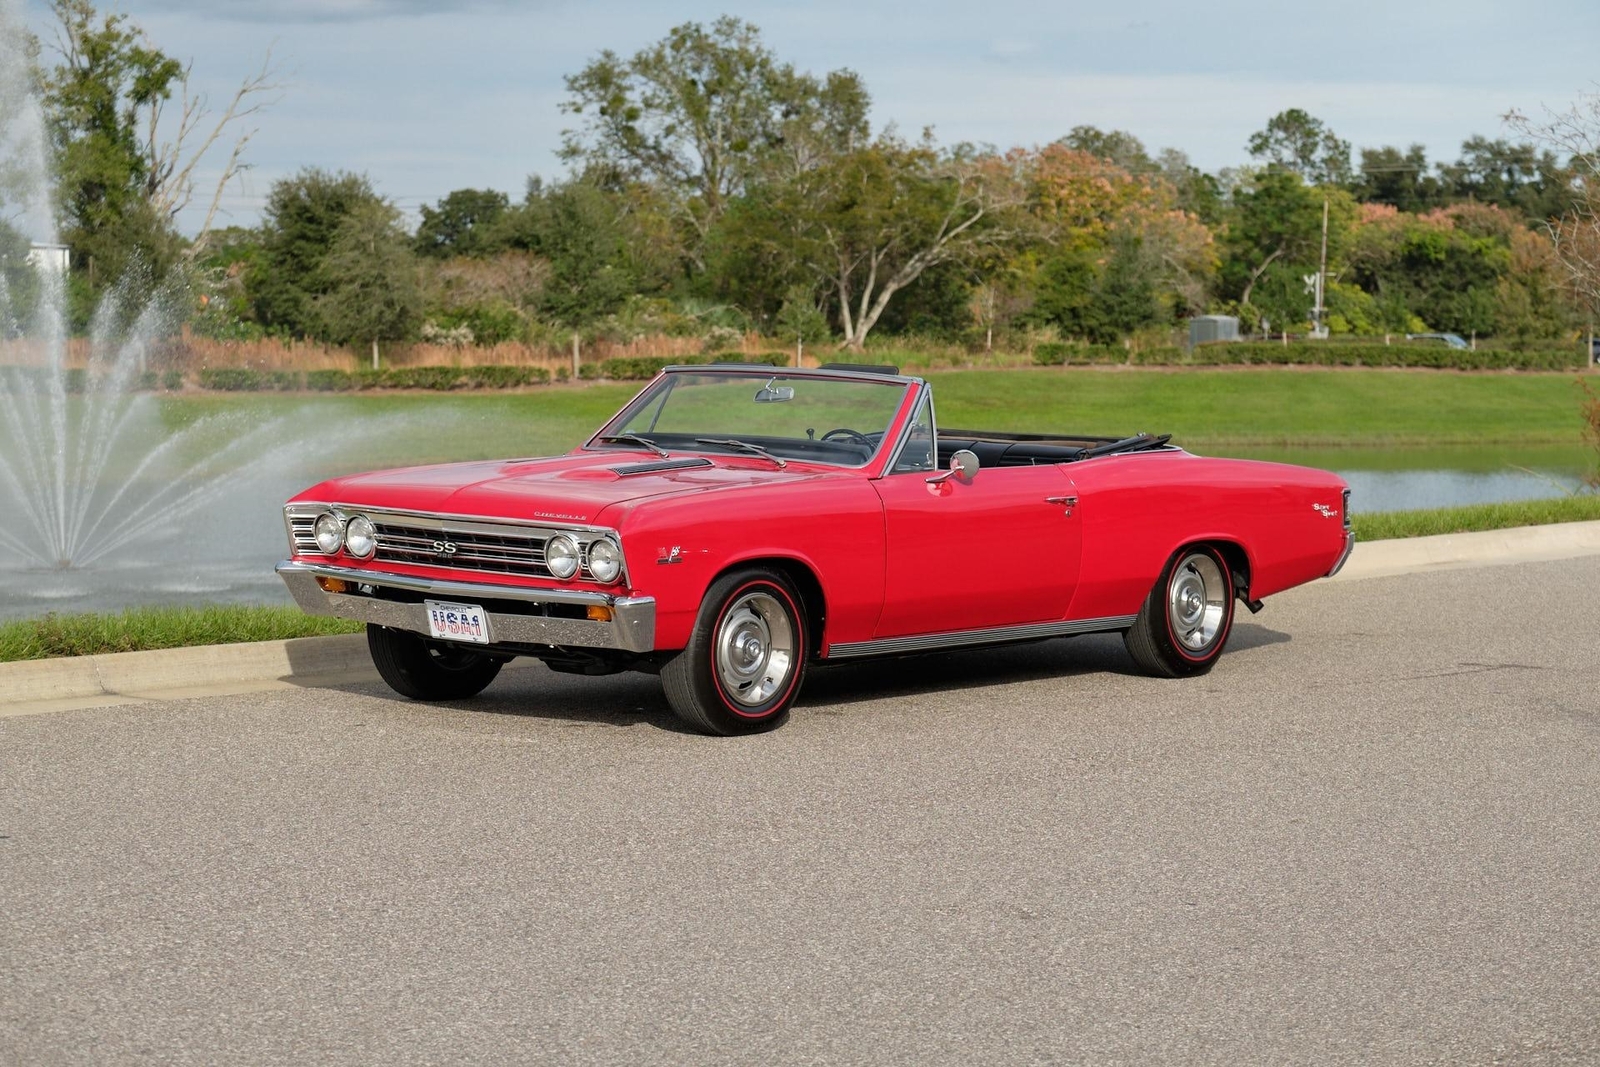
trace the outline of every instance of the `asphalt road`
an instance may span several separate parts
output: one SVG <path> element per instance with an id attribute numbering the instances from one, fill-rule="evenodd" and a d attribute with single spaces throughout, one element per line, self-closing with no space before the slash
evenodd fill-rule
<path id="1" fill-rule="evenodd" d="M 788 726 L 760 738 L 710 739 L 678 731 L 653 678 L 576 679 L 535 668 L 508 674 L 475 703 L 433 707 L 404 703 L 375 688 L 297 691 L 0 719 L 0 1064 L 510 1063 L 1600 1063 L 1600 557 L 1311 586 L 1270 600 L 1266 613 L 1244 619 L 1212 675 L 1179 683 L 1135 677 L 1117 639 L 1095 638 L 816 672 Z"/>

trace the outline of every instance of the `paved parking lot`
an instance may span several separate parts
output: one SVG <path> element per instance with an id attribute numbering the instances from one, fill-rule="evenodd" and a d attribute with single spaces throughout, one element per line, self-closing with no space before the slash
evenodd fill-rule
<path id="1" fill-rule="evenodd" d="M 434 707 L 399 702 L 377 687 L 301 690 L 0 719 L 0 1064 L 64 1063 L 1597 1063 L 1600 1054 L 1600 557 L 1307 586 L 1242 621 L 1214 674 L 1178 683 L 1137 677 L 1114 637 L 817 671 L 789 725 L 759 738 L 709 739 L 679 731 L 651 677 L 565 678 L 540 668 L 510 672 L 475 703 Z"/>

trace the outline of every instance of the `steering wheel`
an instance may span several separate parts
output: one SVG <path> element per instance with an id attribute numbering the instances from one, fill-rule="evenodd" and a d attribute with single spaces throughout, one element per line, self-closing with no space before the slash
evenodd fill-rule
<path id="1" fill-rule="evenodd" d="M 873 446 L 872 441 L 864 434 L 846 427 L 841 427 L 829 430 L 821 435 L 820 440 L 827 441 L 836 435 L 850 439 L 852 443 L 860 444 L 870 450 Z"/>

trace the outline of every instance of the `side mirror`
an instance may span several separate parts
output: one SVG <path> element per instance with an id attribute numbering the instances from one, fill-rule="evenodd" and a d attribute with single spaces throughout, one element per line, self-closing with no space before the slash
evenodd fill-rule
<path id="1" fill-rule="evenodd" d="M 970 450 L 962 449 L 952 454 L 949 471 L 926 479 L 928 484 L 939 484 L 953 477 L 962 482 L 969 482 L 974 479 L 979 468 L 979 460 L 976 454 Z"/>

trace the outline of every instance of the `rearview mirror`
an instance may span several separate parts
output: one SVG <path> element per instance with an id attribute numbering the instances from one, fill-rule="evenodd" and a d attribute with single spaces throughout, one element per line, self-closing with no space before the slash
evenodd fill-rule
<path id="1" fill-rule="evenodd" d="M 769 383 L 758 390 L 753 399 L 755 403 L 772 403 L 789 401 L 793 399 L 795 391 L 793 386 L 773 386 Z"/>
<path id="2" fill-rule="evenodd" d="M 926 479 L 928 484 L 939 484 L 953 477 L 962 482 L 971 482 L 979 470 L 979 460 L 976 454 L 970 450 L 962 449 L 953 454 L 950 461 L 950 470 Z"/>

